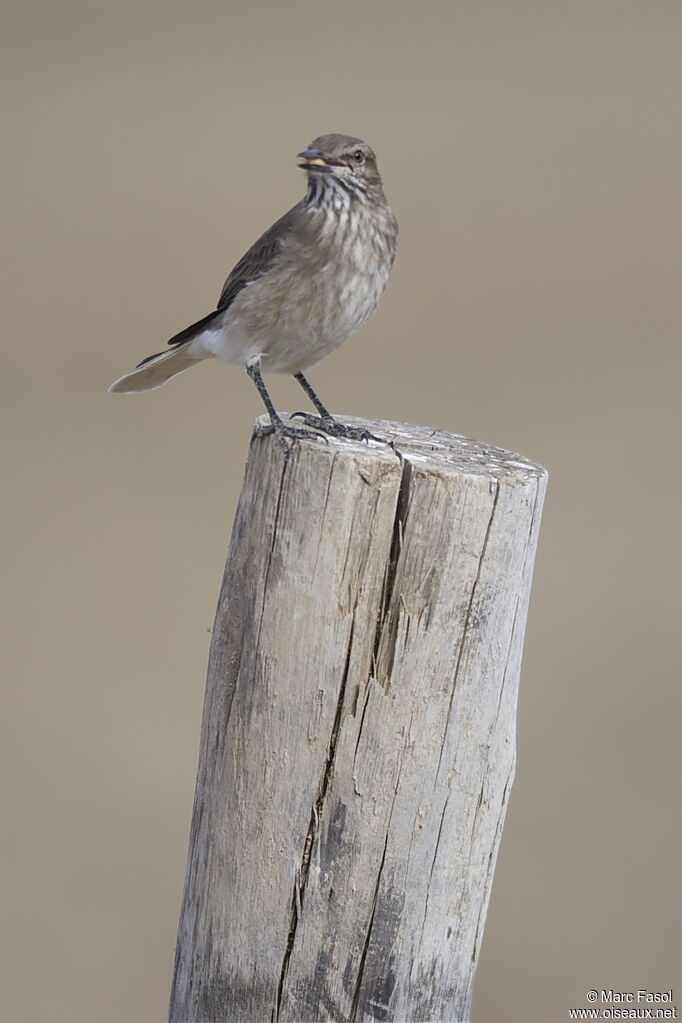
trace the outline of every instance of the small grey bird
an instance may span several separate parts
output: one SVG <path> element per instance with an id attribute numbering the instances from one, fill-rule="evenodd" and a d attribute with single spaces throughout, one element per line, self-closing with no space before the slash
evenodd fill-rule
<path id="1" fill-rule="evenodd" d="M 108 390 L 119 393 L 132 393 L 154 389 L 201 360 L 213 357 L 245 368 L 263 399 L 279 443 L 288 452 L 286 437 L 311 436 L 310 431 L 286 425 L 277 413 L 264 384 L 260 370 L 294 375 L 320 415 L 298 413 L 306 424 L 331 435 L 366 439 L 367 434 L 335 421 L 302 374 L 361 329 L 377 305 L 387 283 L 397 245 L 398 225 L 385 197 L 374 152 L 364 141 L 338 133 L 318 137 L 297 158 L 308 175 L 305 197 L 263 234 L 236 265 L 223 286 L 217 309 L 170 339 L 169 350 L 145 358 L 134 370 L 115 381 Z"/>

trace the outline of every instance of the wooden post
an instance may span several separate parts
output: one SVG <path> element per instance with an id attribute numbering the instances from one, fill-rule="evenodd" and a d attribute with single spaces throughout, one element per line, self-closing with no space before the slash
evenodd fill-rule
<path id="1" fill-rule="evenodd" d="M 301 441 L 286 461 L 272 437 L 253 438 L 233 532 L 210 651 L 197 785 L 170 1010 L 171 1023 L 306 1023 L 310 1021 L 468 1021 L 472 983 L 514 766 L 516 705 L 523 637 L 546 472 L 518 455 L 448 434 L 409 425 L 347 419 L 389 442 Z"/>

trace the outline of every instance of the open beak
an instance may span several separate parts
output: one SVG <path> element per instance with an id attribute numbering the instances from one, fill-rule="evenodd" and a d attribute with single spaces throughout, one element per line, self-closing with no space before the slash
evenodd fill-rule
<path id="1" fill-rule="evenodd" d="M 316 170 L 314 169 L 326 170 L 332 167 L 341 166 L 340 162 L 324 157 L 320 151 L 315 149 L 308 149 L 298 154 L 297 158 L 302 161 L 299 165 L 302 169 L 307 169 Z"/>

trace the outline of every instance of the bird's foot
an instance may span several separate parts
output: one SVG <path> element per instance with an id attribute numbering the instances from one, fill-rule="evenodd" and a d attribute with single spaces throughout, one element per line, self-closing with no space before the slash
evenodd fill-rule
<path id="1" fill-rule="evenodd" d="M 290 426 L 279 420 L 278 425 L 262 423 L 257 423 L 254 429 L 253 436 L 258 438 L 275 434 L 278 444 L 287 458 L 291 452 L 293 446 L 287 443 L 287 438 L 294 440 L 304 439 L 327 440 L 316 431 Z"/>
<path id="2" fill-rule="evenodd" d="M 379 441 L 379 439 L 365 429 L 349 426 L 339 422 L 330 416 L 318 416 L 304 412 L 293 413 L 291 418 L 300 418 L 306 425 L 331 436 L 366 442 L 372 440 Z"/>

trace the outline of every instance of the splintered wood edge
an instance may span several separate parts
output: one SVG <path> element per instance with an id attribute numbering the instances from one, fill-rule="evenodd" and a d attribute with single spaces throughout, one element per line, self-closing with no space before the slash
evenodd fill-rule
<path id="1" fill-rule="evenodd" d="M 547 470 L 518 453 L 473 439 L 424 426 L 405 423 L 345 416 L 334 416 L 339 422 L 368 431 L 378 439 L 363 442 L 321 435 L 322 440 L 304 439 L 292 442 L 315 446 L 327 443 L 335 453 L 356 454 L 361 451 L 382 456 L 392 452 L 396 457 L 440 471 L 451 471 L 465 475 L 488 475 L 500 480 L 523 483 L 532 479 L 547 480 Z M 256 420 L 255 428 L 269 425 L 269 419 L 266 414 Z M 271 441 L 272 435 L 260 438 L 253 436 L 252 440 Z M 300 426 L 300 420 L 290 419 L 291 424 Z"/>

